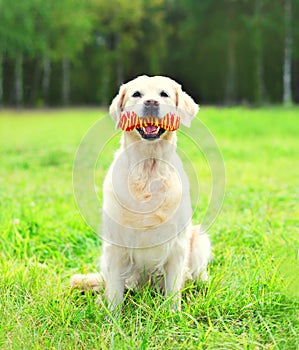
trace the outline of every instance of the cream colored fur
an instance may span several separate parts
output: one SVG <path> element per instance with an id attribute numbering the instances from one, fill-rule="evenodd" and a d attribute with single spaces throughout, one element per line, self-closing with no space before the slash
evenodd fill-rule
<path id="1" fill-rule="evenodd" d="M 103 249 L 100 265 L 100 274 L 74 275 L 71 281 L 73 287 L 98 290 L 101 283 L 105 284 L 107 300 L 113 309 L 122 302 L 125 287 L 131 287 L 145 283 L 149 280 L 157 284 L 167 294 L 175 294 L 174 303 L 176 308 L 180 308 L 180 291 L 186 278 L 207 280 L 206 268 L 211 255 L 210 239 L 199 227 L 191 225 L 192 210 L 190 200 L 188 179 L 176 151 L 177 136 L 175 132 L 164 132 L 159 140 L 151 141 L 142 139 L 137 130 L 122 133 L 120 148 L 117 152 L 104 181 L 103 190 L 104 201 L 103 206 Z M 130 108 L 140 115 L 144 101 L 151 99 L 158 101 L 163 113 L 178 110 L 183 124 L 190 126 L 192 118 L 196 115 L 198 108 L 192 98 L 182 91 L 181 86 L 169 78 L 142 76 L 121 86 L 119 93 L 114 99 L 110 108 L 110 113 L 117 126 L 120 114 L 125 108 Z M 137 90 L 142 92 L 142 97 L 136 99 L 132 96 Z M 160 97 L 161 90 L 167 91 L 169 97 Z"/>

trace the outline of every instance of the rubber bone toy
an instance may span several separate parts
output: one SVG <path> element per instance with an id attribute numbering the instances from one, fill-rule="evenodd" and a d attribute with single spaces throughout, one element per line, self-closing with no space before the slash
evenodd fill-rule
<path id="1" fill-rule="evenodd" d="M 180 125 L 180 117 L 172 113 L 167 113 L 164 117 L 160 119 L 156 117 L 152 116 L 148 116 L 143 118 L 139 118 L 135 112 L 131 111 L 126 111 L 121 114 L 119 122 L 119 126 L 122 130 L 126 131 L 130 131 L 136 128 L 140 128 L 153 125 L 154 126 L 160 127 L 168 131 L 173 131 L 178 129 Z"/>

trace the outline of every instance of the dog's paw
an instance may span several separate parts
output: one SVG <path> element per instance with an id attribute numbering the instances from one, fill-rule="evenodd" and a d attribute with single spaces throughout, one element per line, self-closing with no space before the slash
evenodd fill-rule
<path id="1" fill-rule="evenodd" d="M 89 274 L 76 274 L 72 276 L 70 280 L 71 288 L 75 289 L 79 289 L 82 291 L 92 290 L 94 292 L 99 292 L 101 287 L 103 283 L 103 279 L 100 273 L 91 273 Z"/>
<path id="2" fill-rule="evenodd" d="M 205 269 L 201 271 L 200 276 L 200 280 L 203 282 L 207 282 L 209 279 L 208 273 L 206 269 Z"/>

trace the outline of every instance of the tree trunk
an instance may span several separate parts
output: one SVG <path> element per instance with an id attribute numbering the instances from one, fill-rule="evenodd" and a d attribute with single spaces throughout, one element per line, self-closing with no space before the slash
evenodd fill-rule
<path id="1" fill-rule="evenodd" d="M 229 34 L 228 43 L 228 62 L 227 73 L 225 91 L 225 103 L 229 105 L 230 105 L 236 102 L 236 97 L 235 93 L 236 91 L 235 74 L 236 76 L 235 69 L 235 50 L 234 35 L 230 30 Z"/>
<path id="2" fill-rule="evenodd" d="M 116 55 L 117 63 L 116 72 L 117 76 L 116 78 L 117 86 L 120 86 L 124 81 L 124 72 L 123 57 L 121 49 L 120 40 L 120 36 L 118 35 L 116 35 Z"/>
<path id="3" fill-rule="evenodd" d="M 4 90 L 3 85 L 4 87 L 3 70 L 3 65 L 4 61 L 3 59 L 3 55 L 4 54 L 0 53 L 0 106 L 1 108 L 4 104 Z"/>
<path id="4" fill-rule="evenodd" d="M 256 92 L 256 103 L 260 105 L 264 103 L 265 103 L 265 97 L 264 72 L 263 55 L 262 51 L 258 51 L 257 53 L 256 62 L 257 67 L 256 70 L 257 91 Z"/>
<path id="5" fill-rule="evenodd" d="M 40 61 L 36 59 L 35 64 L 34 71 L 31 89 L 30 94 L 29 104 L 32 106 L 36 106 L 37 104 L 37 95 L 39 87 L 39 84 L 41 72 L 41 68 Z"/>
<path id="6" fill-rule="evenodd" d="M 117 67 L 117 84 L 119 87 L 122 83 L 123 85 L 124 79 L 124 71 L 123 60 L 119 59 L 118 58 Z"/>
<path id="7" fill-rule="evenodd" d="M 51 67 L 51 63 L 49 58 L 45 56 L 43 60 L 43 68 L 42 87 L 42 93 L 43 105 L 46 106 L 49 104 L 49 93 L 50 83 Z"/>
<path id="8" fill-rule="evenodd" d="M 21 107 L 23 103 L 23 56 L 22 54 L 18 54 L 16 57 L 15 66 L 15 102 L 17 107 Z"/>
<path id="9" fill-rule="evenodd" d="M 64 57 L 62 63 L 62 102 L 64 106 L 68 106 L 70 102 L 70 62 L 68 58 L 66 57 Z"/>
<path id="10" fill-rule="evenodd" d="M 103 71 L 102 78 L 102 100 L 101 102 L 102 106 L 107 106 L 108 104 L 108 97 L 110 81 L 110 67 L 109 63 L 107 63 Z"/>
<path id="11" fill-rule="evenodd" d="M 101 80 L 101 105 L 105 107 L 108 106 L 109 102 L 108 100 L 109 96 L 109 89 L 111 78 L 111 63 L 110 65 L 111 58 L 111 54 L 108 50 L 103 53 L 103 66 Z"/>
<path id="12" fill-rule="evenodd" d="M 291 25 L 292 9 L 291 0 L 285 0 L 284 3 L 285 27 L 284 53 L 283 74 L 283 104 L 286 106 L 291 105 L 293 101 L 292 100 L 291 72 L 292 68 L 292 30 Z"/>
<path id="13" fill-rule="evenodd" d="M 234 10 L 234 5 L 232 1 L 226 1 L 226 17 L 225 24 L 227 35 L 227 61 L 226 76 L 224 96 L 225 104 L 230 105 L 236 102 L 236 81 L 235 83 L 236 75 L 235 50 L 235 41 L 236 37 L 234 25 L 235 21 Z"/>
<path id="14" fill-rule="evenodd" d="M 255 28 L 255 33 L 254 37 L 256 53 L 256 65 L 255 82 L 256 80 L 255 87 L 255 100 L 258 105 L 264 103 L 265 97 L 264 73 L 263 51 L 262 36 L 261 24 L 262 16 L 262 0 L 255 0 L 255 15 L 256 19 Z"/>

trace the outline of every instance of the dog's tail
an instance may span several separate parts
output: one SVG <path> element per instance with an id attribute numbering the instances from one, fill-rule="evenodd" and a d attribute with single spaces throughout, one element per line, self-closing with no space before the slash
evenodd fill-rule
<path id="1" fill-rule="evenodd" d="M 101 274 L 97 273 L 92 273 L 88 274 L 76 274 L 71 277 L 70 282 L 72 288 L 75 289 L 79 289 L 83 292 L 88 290 L 92 290 L 94 292 L 99 292 L 103 284 L 103 278 Z"/>

